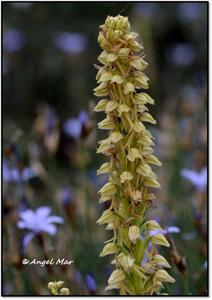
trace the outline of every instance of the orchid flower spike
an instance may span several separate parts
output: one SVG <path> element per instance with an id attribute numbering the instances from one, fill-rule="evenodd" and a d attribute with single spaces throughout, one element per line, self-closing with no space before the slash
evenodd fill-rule
<path id="1" fill-rule="evenodd" d="M 136 40 L 138 34 L 130 31 L 129 19 L 120 15 L 116 17 L 108 16 L 100 29 L 98 40 L 99 44 L 103 51 L 98 58 L 102 66 L 97 66 L 98 72 L 96 78 L 98 85 L 94 90 L 94 94 L 101 99 L 97 104 L 94 110 L 98 112 L 104 111 L 107 117 L 98 124 L 99 129 L 109 130 L 109 136 L 105 139 L 100 141 L 97 152 L 105 155 L 109 159 L 98 169 L 97 174 L 109 174 L 109 180 L 100 190 L 100 204 L 110 200 L 109 208 L 103 212 L 97 223 L 106 225 L 106 229 L 113 232 L 113 238 L 105 244 L 100 256 L 113 255 L 112 264 L 116 267 L 108 279 L 107 290 L 118 289 L 121 295 L 159 295 L 164 282 L 171 283 L 176 281 L 163 269 L 170 266 L 163 256 L 156 254 L 156 247 L 162 245 L 169 248 L 169 243 L 166 239 L 162 227 L 155 221 L 146 219 L 146 212 L 155 195 L 149 189 L 161 187 L 151 165 L 161 166 L 161 162 L 154 156 L 152 147 L 154 144 L 152 136 L 145 124 L 153 124 L 157 122 L 148 111 L 147 104 L 154 104 L 154 100 L 146 93 L 142 91 L 149 88 L 149 78 L 145 75 L 144 70 L 148 64 L 144 59 L 143 46 Z M 160 230 L 158 234 L 150 236 L 150 230 Z M 146 256 L 146 264 L 141 264 Z"/>

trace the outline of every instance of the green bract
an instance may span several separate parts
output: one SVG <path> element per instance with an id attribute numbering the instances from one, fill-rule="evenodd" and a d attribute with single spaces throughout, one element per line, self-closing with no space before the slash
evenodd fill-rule
<path id="1" fill-rule="evenodd" d="M 106 290 L 119 289 L 121 295 L 150 295 L 159 294 L 164 282 L 174 282 L 174 280 L 162 267 L 170 267 L 169 263 L 160 255 L 156 251 L 157 245 L 170 246 L 159 224 L 155 221 L 145 219 L 145 213 L 154 197 L 149 189 L 161 187 L 150 165 L 160 166 L 161 162 L 153 155 L 153 137 L 146 127 L 149 123 L 154 125 L 156 122 L 145 105 L 154 104 L 154 100 L 146 93 L 139 89 L 147 89 L 149 80 L 143 71 L 148 65 L 143 58 L 143 47 L 136 40 L 138 35 L 130 30 L 130 25 L 127 17 L 120 16 L 114 17 L 107 16 L 104 26 L 100 26 L 100 31 L 98 39 L 99 44 L 103 51 L 98 58 L 102 66 L 98 68 L 98 72 L 96 78 L 99 85 L 94 89 L 95 95 L 102 98 L 96 106 L 95 111 L 105 111 L 106 117 L 98 124 L 98 128 L 109 130 L 109 136 L 104 140 L 100 141 L 97 153 L 101 153 L 109 157 L 109 161 L 102 165 L 97 172 L 98 175 L 108 173 L 109 181 L 100 190 L 100 203 L 110 200 L 110 206 L 102 215 L 97 222 L 102 225 L 106 224 L 106 229 L 114 232 L 113 237 L 106 244 L 99 256 L 113 255 L 112 264 L 116 266 L 109 279 Z M 152 235 L 150 232 L 155 230 L 161 231 Z M 151 242 L 151 251 L 149 248 Z"/>

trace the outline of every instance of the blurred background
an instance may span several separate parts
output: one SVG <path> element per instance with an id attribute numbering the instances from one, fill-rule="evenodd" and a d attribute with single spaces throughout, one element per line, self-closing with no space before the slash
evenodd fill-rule
<path id="1" fill-rule="evenodd" d="M 3 88 L 2 116 L 3 120 L 3 262 L 3 295 L 49 295 L 47 285 L 49 281 L 63 280 L 73 295 L 102 295 L 110 293 L 104 291 L 108 277 L 113 269 L 108 258 L 98 258 L 104 241 L 110 238 L 110 234 L 95 223 L 105 207 L 98 204 L 98 190 L 107 180 L 106 176 L 96 176 L 96 171 L 104 160 L 103 156 L 96 154 L 97 142 L 105 135 L 97 129 L 97 123 L 104 116 L 92 113 L 97 100 L 93 95 L 96 71 L 93 64 L 98 64 L 97 58 L 101 51 L 97 42 L 99 27 L 108 15 L 115 16 L 123 10 L 122 14 L 129 17 L 133 31 L 138 32 L 145 48 L 146 60 L 149 64 L 146 73 L 150 80 L 149 93 L 157 104 L 149 109 L 158 122 L 156 126 L 149 128 L 155 138 L 155 153 L 164 164 L 157 171 L 162 188 L 156 195 L 156 200 L 149 209 L 149 217 L 158 220 L 166 229 L 171 245 L 170 249 L 160 249 L 172 266 L 170 273 L 176 279 L 176 283 L 165 287 L 169 295 L 206 295 L 208 278 L 207 262 L 207 102 L 208 38 L 208 2 L 180 2 L 172 3 L 140 2 L 76 3 L 58 3 L 2 2 L 3 26 L 2 44 L 3 52 L 2 68 Z M 75 260 L 71 266 L 43 266 L 21 264 L 23 258 L 33 259 L 64 258 Z"/>

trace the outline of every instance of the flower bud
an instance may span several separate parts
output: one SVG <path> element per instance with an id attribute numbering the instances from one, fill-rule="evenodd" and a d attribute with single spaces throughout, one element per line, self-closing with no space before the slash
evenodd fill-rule
<path id="1" fill-rule="evenodd" d="M 142 161 L 139 165 L 136 170 L 137 173 L 145 177 L 148 176 L 149 176 L 149 175 L 151 171 L 151 167 L 150 169 L 149 165 Z"/>
<path id="2" fill-rule="evenodd" d="M 109 210 L 107 210 L 103 212 L 102 216 L 98 219 L 97 223 L 101 225 L 104 224 L 108 223 L 113 222 L 114 218 L 114 217 L 113 213 Z"/>
<path id="3" fill-rule="evenodd" d="M 151 230 L 161 230 L 162 231 L 163 230 L 160 225 L 159 225 L 157 221 L 153 220 L 150 220 L 146 222 L 144 226 L 148 226 L 148 229 Z"/>
<path id="4" fill-rule="evenodd" d="M 152 124 L 156 124 L 156 120 L 149 114 L 150 113 L 144 112 L 141 117 L 140 120 L 144 122 L 148 122 Z"/>
<path id="5" fill-rule="evenodd" d="M 100 257 L 104 257 L 104 256 L 116 253 L 118 249 L 116 245 L 113 243 L 109 243 L 105 245 L 101 253 L 100 252 Z"/>
<path id="6" fill-rule="evenodd" d="M 155 274 L 153 280 L 155 282 L 159 281 L 166 282 L 174 283 L 175 281 L 175 279 L 168 274 L 165 270 L 158 270 Z"/>
<path id="7" fill-rule="evenodd" d="M 120 141 L 123 137 L 123 135 L 119 132 L 113 132 L 110 137 L 110 139 L 112 143 L 116 143 Z"/>
<path id="8" fill-rule="evenodd" d="M 108 100 L 106 99 L 102 99 L 104 100 L 100 100 L 95 107 L 94 110 L 96 112 L 104 111 L 108 102 Z"/>
<path id="9" fill-rule="evenodd" d="M 137 190 L 135 192 L 134 190 L 132 194 L 131 195 L 131 196 L 136 203 L 138 203 L 142 201 L 142 195 L 141 191 Z"/>
<path id="10" fill-rule="evenodd" d="M 139 133 L 145 130 L 145 127 L 142 122 L 136 121 L 133 126 L 133 129 L 138 133 Z"/>
<path id="11" fill-rule="evenodd" d="M 98 79 L 97 83 L 98 81 L 98 83 L 110 81 L 112 78 L 112 72 L 104 70 L 104 72 L 102 72 Z"/>
<path id="12" fill-rule="evenodd" d="M 56 288 L 59 289 L 63 286 L 64 282 L 63 281 L 59 281 L 57 282 L 56 283 Z"/>
<path id="13" fill-rule="evenodd" d="M 156 188 L 160 188 L 160 185 L 155 178 L 148 178 L 144 180 L 144 185 L 150 187 Z"/>
<path id="14" fill-rule="evenodd" d="M 119 269 L 118 269 L 114 271 L 113 272 L 110 276 L 108 280 L 108 284 L 111 285 L 113 285 L 117 283 L 121 282 L 125 280 L 125 275 L 123 271 Z"/>
<path id="15" fill-rule="evenodd" d="M 124 80 L 121 75 L 114 75 L 113 77 L 112 75 L 111 82 L 112 83 L 122 84 L 124 81 Z"/>
<path id="16" fill-rule="evenodd" d="M 138 70 L 142 70 L 141 71 L 145 69 L 147 66 L 148 65 L 143 59 L 135 57 L 135 59 L 134 57 L 130 63 L 131 66 Z"/>
<path id="17" fill-rule="evenodd" d="M 143 95 L 145 97 L 146 101 L 146 103 L 153 104 L 154 104 L 154 101 L 148 94 L 144 93 L 140 93 L 140 95 Z"/>
<path id="18" fill-rule="evenodd" d="M 170 245 L 166 239 L 162 234 L 157 234 L 153 236 L 152 236 L 151 240 L 153 244 L 160 245 L 167 247 L 170 247 Z"/>
<path id="19" fill-rule="evenodd" d="M 139 150 L 136 148 L 131 148 L 128 153 L 127 158 L 128 160 L 133 162 L 135 159 L 140 158 L 141 158 L 141 156 Z"/>
<path id="20" fill-rule="evenodd" d="M 102 164 L 101 166 L 97 171 L 97 175 L 108 173 L 112 172 L 111 171 L 111 168 L 110 163 L 107 162 L 107 163 Z"/>
<path id="21" fill-rule="evenodd" d="M 118 53 L 119 58 L 122 60 L 126 60 L 127 59 L 130 52 L 130 49 L 128 48 L 121 48 Z"/>
<path id="22" fill-rule="evenodd" d="M 121 106 L 120 104 L 118 108 L 119 116 L 120 116 L 124 113 L 130 112 L 128 111 L 130 110 L 129 107 L 125 104 L 121 104 Z"/>
<path id="23" fill-rule="evenodd" d="M 130 82 L 126 82 L 128 83 L 125 83 L 124 88 L 123 90 L 124 94 L 128 94 L 135 91 L 134 84 Z"/>
<path id="24" fill-rule="evenodd" d="M 100 83 L 100 85 L 94 89 L 95 95 L 98 96 L 102 97 L 103 96 L 108 96 L 108 90 L 107 83 L 103 82 L 104 83 Z"/>
<path id="25" fill-rule="evenodd" d="M 48 289 L 51 290 L 56 288 L 56 284 L 53 282 L 49 282 L 48 285 Z"/>
<path id="26" fill-rule="evenodd" d="M 105 51 L 103 51 L 98 57 L 99 62 L 107 66 L 110 66 L 111 63 L 109 62 L 108 57 L 108 53 Z"/>
<path id="27" fill-rule="evenodd" d="M 117 101 L 113 100 L 110 100 L 110 102 L 109 100 L 105 109 L 105 112 L 108 113 L 113 111 L 117 108 L 118 108 L 119 105 Z"/>
<path id="28" fill-rule="evenodd" d="M 109 150 L 112 146 L 109 139 L 106 139 L 99 142 L 100 145 L 98 149 L 97 148 L 97 153 L 104 153 Z"/>
<path id="29" fill-rule="evenodd" d="M 153 155 L 149 155 L 145 157 L 145 161 L 150 164 L 154 164 L 155 165 L 160 166 L 163 164 Z"/>
<path id="30" fill-rule="evenodd" d="M 171 267 L 167 260 L 162 256 L 158 254 L 154 256 L 153 259 L 153 263 L 159 265 L 163 267 L 170 268 L 171 268 Z"/>
<path id="31" fill-rule="evenodd" d="M 128 234 L 128 236 L 130 240 L 134 245 L 139 238 L 140 240 L 140 231 L 138 226 L 134 225 L 130 226 Z"/>
<path id="32" fill-rule="evenodd" d="M 114 53 L 112 53 L 108 55 L 108 60 L 109 62 L 113 62 L 118 58 L 116 54 Z"/>
<path id="33" fill-rule="evenodd" d="M 125 271 L 129 271 L 131 267 L 132 267 L 135 260 L 136 259 L 134 259 L 129 255 L 123 255 L 122 253 L 118 256 L 118 260 Z"/>
<path id="34" fill-rule="evenodd" d="M 60 294 L 63 295 L 70 295 L 70 290 L 67 288 L 63 288 L 60 290 Z"/>
<path id="35" fill-rule="evenodd" d="M 107 130 L 114 129 L 114 122 L 108 117 L 106 118 L 102 121 L 98 123 L 98 128 L 101 129 L 105 129 Z"/>

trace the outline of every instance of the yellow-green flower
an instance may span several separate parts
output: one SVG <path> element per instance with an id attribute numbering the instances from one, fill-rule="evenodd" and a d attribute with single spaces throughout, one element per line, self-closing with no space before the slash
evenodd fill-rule
<path id="1" fill-rule="evenodd" d="M 161 162 L 153 155 L 154 139 L 146 127 L 150 124 L 155 124 L 156 120 L 152 117 L 147 106 L 149 104 L 154 105 L 154 100 L 145 92 L 141 91 L 149 88 L 149 78 L 145 75 L 144 71 L 148 64 L 144 59 L 143 46 L 136 40 L 138 34 L 130 31 L 129 19 L 120 15 L 116 17 L 108 16 L 100 29 L 98 40 L 100 46 L 103 50 L 98 59 L 101 64 L 98 68 L 98 72 L 96 78 L 98 86 L 94 89 L 94 93 L 97 97 L 101 97 L 94 110 L 98 112 L 104 111 L 106 116 L 98 125 L 99 129 L 110 130 L 107 138 L 99 142 L 97 152 L 106 155 L 110 160 L 102 164 L 97 172 L 98 175 L 108 173 L 109 181 L 100 190 L 100 203 L 110 201 L 110 207 L 103 212 L 97 223 L 106 225 L 106 230 L 113 231 L 113 237 L 106 244 L 99 256 L 113 255 L 112 265 L 115 265 L 115 269 L 110 276 L 106 290 L 119 289 L 121 295 L 150 295 L 159 294 L 164 282 L 174 282 L 174 280 L 163 268 L 170 268 L 169 263 L 161 255 L 149 250 L 151 244 L 154 250 L 158 245 L 169 246 L 168 242 L 162 233 L 162 227 L 154 220 L 146 220 L 145 213 L 154 196 L 150 189 L 161 187 L 152 168 L 154 165 L 161 166 Z M 158 230 L 161 232 L 152 236 L 150 230 Z"/>
<path id="2" fill-rule="evenodd" d="M 64 287 L 63 288 L 64 282 L 62 281 L 56 281 L 58 282 L 54 281 L 56 282 L 49 282 L 48 285 L 48 289 L 50 290 L 51 294 L 57 296 L 62 295 L 60 296 L 70 295 L 70 290 L 68 288 Z"/>

